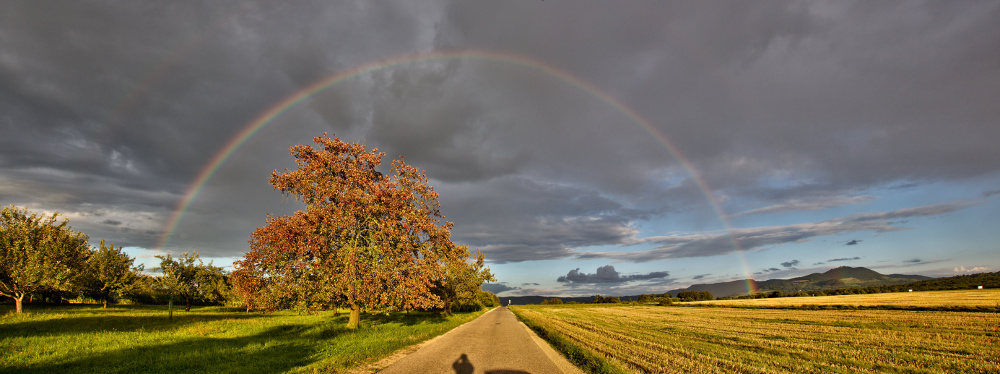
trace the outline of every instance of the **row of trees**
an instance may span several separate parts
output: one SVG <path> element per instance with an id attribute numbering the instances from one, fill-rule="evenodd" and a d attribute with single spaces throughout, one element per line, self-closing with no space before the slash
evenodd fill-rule
<path id="1" fill-rule="evenodd" d="M 65 219 L 59 221 L 59 214 L 43 215 L 10 205 L 0 210 L 0 294 L 14 299 L 16 313 L 22 313 L 25 296 L 40 295 L 43 301 L 50 295 L 68 292 L 76 293 L 101 301 L 105 308 L 114 298 L 133 292 L 142 277 L 142 266 L 134 267 L 134 261 L 119 248 L 101 241 L 98 247 L 92 248 L 89 244 L 89 238 L 86 234 L 72 230 Z"/>
<path id="2" fill-rule="evenodd" d="M 621 302 L 619 297 L 613 296 L 608 296 L 594 295 L 593 298 L 593 303 L 619 303 Z"/>
<path id="3" fill-rule="evenodd" d="M 671 297 L 668 292 L 661 294 L 640 294 L 636 300 L 640 303 L 657 303 L 662 302 L 671 303 Z"/>
<path id="4" fill-rule="evenodd" d="M 677 298 L 681 301 L 692 301 L 713 300 L 714 298 L 712 294 L 708 291 L 683 291 L 678 293 Z"/>
<path id="5" fill-rule="evenodd" d="M 31 295 L 39 295 L 43 301 L 54 295 L 59 300 L 65 294 L 73 294 L 98 300 L 106 308 L 109 302 L 125 297 L 150 299 L 150 294 L 165 293 L 171 298 L 176 295 L 186 299 L 188 311 L 194 298 L 213 301 L 224 301 L 229 294 L 225 271 L 220 268 L 202 262 L 196 253 L 183 255 L 175 259 L 168 255 L 160 257 L 163 276 L 153 277 L 143 274 L 144 265 L 135 265 L 134 260 L 120 248 L 101 240 L 98 246 L 90 247 L 88 235 L 73 230 L 66 219 L 59 220 L 59 214 L 44 215 L 11 205 L 0 210 L 0 294 L 14 299 L 16 313 L 22 313 L 25 298 Z"/>

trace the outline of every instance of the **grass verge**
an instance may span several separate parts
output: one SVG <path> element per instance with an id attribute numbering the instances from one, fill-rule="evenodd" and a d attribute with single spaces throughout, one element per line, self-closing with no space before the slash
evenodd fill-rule
<path id="1" fill-rule="evenodd" d="M 625 371 L 617 367 L 598 355 L 588 350 L 581 347 L 552 329 L 546 327 L 537 323 L 518 312 L 518 307 L 511 307 L 510 310 L 527 326 L 534 331 L 537 335 L 551 344 L 554 349 L 562 353 L 572 363 L 586 372 L 597 374 L 614 373 L 612 374 L 625 373 Z"/>

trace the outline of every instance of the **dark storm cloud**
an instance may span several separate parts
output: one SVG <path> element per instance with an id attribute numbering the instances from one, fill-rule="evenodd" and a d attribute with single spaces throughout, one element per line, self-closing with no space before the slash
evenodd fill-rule
<path id="1" fill-rule="evenodd" d="M 520 290 L 520 287 L 511 287 L 506 284 L 506 282 L 502 282 L 498 283 L 485 283 L 481 286 L 481 290 L 493 292 L 494 294 L 498 294 L 502 292 L 516 290 Z"/>
<path id="2" fill-rule="evenodd" d="M 827 262 L 832 262 L 851 261 L 859 260 L 862 258 L 855 256 L 857 257 L 845 258 L 838 258 L 827 260 Z"/>
<path id="3" fill-rule="evenodd" d="M 482 250 L 492 262 L 499 263 L 564 258 L 572 255 L 572 248 L 599 245 L 614 245 L 629 241 L 637 232 L 630 222 L 647 217 L 649 213 L 626 208 L 619 203 L 594 191 L 568 185 L 544 184 L 521 178 L 500 178 L 484 184 L 478 189 L 442 189 L 442 202 L 447 219 L 463 223 L 454 230 L 456 240 Z"/>
<path id="4" fill-rule="evenodd" d="M 812 264 L 815 265 L 813 266 L 826 264 L 828 262 L 835 262 L 854 261 L 862 259 L 860 258 L 862 257 L 854 256 L 856 257 L 844 258 L 836 258 L 827 260 L 824 262 L 819 262 Z"/>
<path id="5" fill-rule="evenodd" d="M 76 218 L 70 222 L 76 227 L 86 227 L 92 238 L 114 238 L 121 244 L 150 248 L 156 245 L 157 235 L 137 234 L 160 231 L 184 192 L 211 157 L 250 120 L 268 106 L 316 79 L 359 63 L 433 44 L 433 31 L 424 27 L 434 10 L 402 4 L 384 4 L 362 7 L 340 6 L 335 9 L 322 2 L 300 3 L 290 9 L 263 2 L 163 3 L 158 4 L 77 2 L 63 4 L 13 1 L 0 5 L 0 98 L 0 132 L 9 135 L 0 138 L 0 197 L 6 203 L 15 203 L 42 210 L 57 210 Z M 259 191 L 249 188 L 227 189 L 228 201 L 222 202 L 222 211 L 237 213 L 228 217 L 191 214 L 184 218 L 189 224 L 174 243 L 210 255 L 237 255 L 246 249 L 245 237 L 266 211 L 250 209 L 236 201 L 258 201 Z M 287 158 L 287 146 L 320 134 L 321 129 L 304 136 L 293 130 L 289 135 L 267 134 Z M 103 225 L 86 217 L 89 204 L 112 210 L 122 225 Z M 386 31 L 368 38 L 333 38 L 367 26 Z M 257 173 L 266 184 L 267 171 L 245 170 L 242 174 Z M 323 125 L 326 118 L 320 115 L 310 122 Z M 347 112 L 334 120 L 355 119 Z M 123 232 L 128 225 L 145 229 Z M 209 230 L 220 223 L 228 230 Z M 246 216 L 261 217 L 251 224 Z M 204 238 L 197 243 L 181 238 Z"/>
<path id="6" fill-rule="evenodd" d="M 801 262 L 798 260 L 791 260 L 793 261 L 783 262 L 782 261 L 781 265 L 786 268 L 792 268 L 798 265 Z"/>
<path id="7" fill-rule="evenodd" d="M 775 268 L 771 267 L 773 268 L 764 269 L 760 271 L 756 272 L 752 273 L 756 275 L 761 275 L 773 272 L 781 271 L 781 269 Z"/>
<path id="8" fill-rule="evenodd" d="M 611 265 L 606 265 L 597 268 L 595 273 L 590 274 L 581 272 L 579 268 L 571 270 L 564 276 L 557 277 L 557 282 L 568 283 L 572 285 L 581 284 L 616 284 L 637 281 L 641 281 L 665 278 L 669 276 L 668 272 L 662 271 L 643 274 L 622 275 Z"/>
<path id="9" fill-rule="evenodd" d="M 906 218 L 937 216 L 984 203 L 979 199 L 969 199 L 886 212 L 862 213 L 818 222 L 778 226 L 747 228 L 734 228 L 727 232 L 709 233 L 633 239 L 631 243 L 650 243 L 658 246 L 652 250 L 625 252 L 579 252 L 576 257 L 582 259 L 610 258 L 620 260 L 636 262 L 645 262 L 671 258 L 701 257 L 727 254 L 740 250 L 757 250 L 787 244 L 809 241 L 816 237 L 863 231 L 882 233 L 906 230 L 906 228 L 898 225 L 899 221 Z"/>
<path id="10" fill-rule="evenodd" d="M 11 1 L 0 4 L 0 167 L 0 202 L 65 213 L 93 238 L 112 238 L 119 244 L 152 248 L 190 185 L 219 151 L 265 109 L 318 80 L 369 62 L 410 53 L 471 48 L 528 57 L 583 80 L 626 105 L 677 146 L 670 150 L 628 115 L 577 86 L 530 66 L 472 59 L 433 60 L 395 66 L 359 76 L 315 96 L 263 129 L 214 174 L 171 235 L 167 250 L 196 249 L 209 256 L 237 256 L 246 250 L 246 237 L 271 212 L 282 215 L 295 208 L 267 185 L 269 171 L 292 166 L 287 149 L 325 131 L 378 148 L 425 170 L 439 191 L 447 218 L 456 222 L 455 241 L 483 249 L 494 263 L 570 258 L 588 246 L 656 245 L 655 250 L 613 254 L 586 252 L 578 257 L 616 257 L 634 261 L 716 255 L 733 251 L 729 235 L 711 232 L 639 238 L 642 222 L 707 209 L 705 194 L 672 153 L 679 152 L 694 166 L 731 217 L 754 218 L 776 213 L 814 211 L 871 203 L 877 191 L 967 180 L 997 172 L 1000 107 L 994 104 L 1000 93 L 1000 5 L 989 2 L 669 2 L 456 2 L 410 1 L 347 4 L 312 1 L 283 4 L 268 2 L 75 2 Z M 791 225 L 739 228 L 732 232 L 744 249 L 760 249 L 837 233 L 902 230 L 899 219 L 948 213 L 946 205 L 935 213 L 924 207 Z"/>

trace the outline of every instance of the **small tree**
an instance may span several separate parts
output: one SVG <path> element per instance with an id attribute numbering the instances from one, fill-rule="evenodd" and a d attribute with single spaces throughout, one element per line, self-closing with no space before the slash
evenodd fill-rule
<path id="1" fill-rule="evenodd" d="M 198 289 L 197 276 L 201 262 L 199 256 L 196 251 L 191 254 L 184 252 L 181 256 L 175 259 L 169 253 L 165 256 L 155 256 L 162 261 L 158 269 L 162 274 L 157 283 L 158 287 L 167 292 L 168 296 L 168 312 L 172 319 L 173 303 L 173 297 L 176 295 L 185 299 L 186 303 L 185 311 L 190 311 L 194 299 L 198 294 Z M 198 264 L 194 264 L 197 259 Z"/>
<path id="2" fill-rule="evenodd" d="M 199 298 L 205 301 L 219 304 L 223 304 L 233 296 L 233 291 L 229 281 L 229 275 L 220 267 L 213 266 L 211 262 L 206 265 L 200 265 L 195 276 L 195 281 L 197 285 L 198 293 Z"/>
<path id="3" fill-rule="evenodd" d="M 0 294 L 15 299 L 16 313 L 23 313 L 23 296 L 36 292 L 47 290 L 70 290 L 76 273 L 83 265 L 88 253 L 88 238 L 85 234 L 73 231 L 68 225 L 67 219 L 57 223 L 58 212 L 47 217 L 12 206 L 0 209 Z"/>
<path id="4" fill-rule="evenodd" d="M 263 268 L 263 263 L 257 262 L 258 267 L 250 266 L 245 266 L 243 261 L 250 261 L 246 258 L 242 261 L 238 261 L 234 263 L 236 270 L 231 274 L 230 281 L 234 291 L 240 297 L 247 312 L 256 309 L 262 309 L 273 310 L 283 305 L 275 296 L 274 288 L 271 277 L 267 276 L 268 270 Z"/>
<path id="5" fill-rule="evenodd" d="M 479 299 L 482 304 L 487 307 L 495 307 L 500 306 L 500 301 L 497 295 L 492 292 L 488 291 L 480 291 L 479 294 Z"/>
<path id="6" fill-rule="evenodd" d="M 456 249 L 447 252 L 455 256 L 447 260 L 445 276 L 435 282 L 434 292 L 442 299 L 444 314 L 449 315 L 456 307 L 463 310 L 477 310 L 485 306 L 480 300 L 482 282 L 496 281 L 489 268 L 485 266 L 484 255 L 478 250 L 474 256 L 475 260 L 471 263 L 467 262 L 469 254 L 466 246 L 461 246 Z M 450 243 L 449 239 L 446 243 Z"/>
<path id="7" fill-rule="evenodd" d="M 91 252 L 79 277 L 78 282 L 82 292 L 86 295 L 101 301 L 104 309 L 113 297 L 121 297 L 132 290 L 138 281 L 144 267 L 141 263 L 138 267 L 134 267 L 134 259 L 130 257 L 119 248 L 115 248 L 113 243 L 108 247 L 102 239 L 99 246 Z"/>

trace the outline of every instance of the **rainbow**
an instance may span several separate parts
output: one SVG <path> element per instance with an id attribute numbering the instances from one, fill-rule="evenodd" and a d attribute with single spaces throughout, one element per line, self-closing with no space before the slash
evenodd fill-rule
<path id="1" fill-rule="evenodd" d="M 718 201 L 705 181 L 689 161 L 670 140 L 667 136 L 634 110 L 596 86 L 570 73 L 529 57 L 484 50 L 457 50 L 428 52 L 408 54 L 362 64 L 319 80 L 286 97 L 263 112 L 247 124 L 226 144 L 222 147 L 199 173 L 178 204 L 160 237 L 157 248 L 163 250 L 184 214 L 206 184 L 223 164 L 244 144 L 262 129 L 279 117 L 310 99 L 314 95 L 348 80 L 368 73 L 414 63 L 460 59 L 485 61 L 517 66 L 543 73 L 569 84 L 604 102 L 623 114 L 665 147 L 690 175 L 725 228 L 747 274 L 747 288 L 749 293 L 753 292 L 746 260 L 738 242 L 732 234 L 732 228 Z"/>

